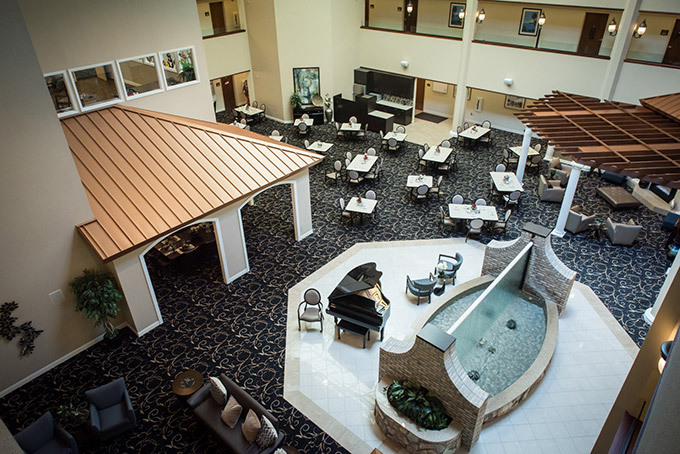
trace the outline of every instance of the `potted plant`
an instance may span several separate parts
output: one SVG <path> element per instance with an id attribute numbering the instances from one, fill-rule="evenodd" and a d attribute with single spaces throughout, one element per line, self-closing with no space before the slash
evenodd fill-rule
<path id="1" fill-rule="evenodd" d="M 76 297 L 76 310 L 80 312 L 84 312 L 87 317 L 95 320 L 95 326 L 103 326 L 105 330 L 105 337 L 109 339 L 115 338 L 118 332 L 111 321 L 119 314 L 118 302 L 123 296 L 110 273 L 97 270 L 85 269 L 82 275 L 75 278 L 69 283 L 69 287 Z"/>
<path id="2" fill-rule="evenodd" d="M 302 101 L 300 96 L 297 92 L 293 92 L 290 96 L 289 101 L 294 111 L 302 106 Z"/>
<path id="3" fill-rule="evenodd" d="M 192 81 L 195 80 L 195 72 L 193 64 L 190 62 L 183 62 L 181 65 L 181 69 L 178 75 L 180 79 L 184 82 Z"/>
<path id="4" fill-rule="evenodd" d="M 447 414 L 440 400 L 434 396 L 429 395 L 427 389 L 417 386 L 408 382 L 408 380 L 398 381 L 395 380 L 386 390 L 387 397 L 389 402 L 397 411 L 425 429 L 434 430 L 440 430 L 445 428 L 450 424 L 452 420 Z"/>
<path id="5" fill-rule="evenodd" d="M 74 428 L 81 424 L 85 417 L 89 413 L 86 408 L 82 409 L 72 403 L 62 404 L 57 407 L 56 413 L 62 425 L 68 428 Z"/>

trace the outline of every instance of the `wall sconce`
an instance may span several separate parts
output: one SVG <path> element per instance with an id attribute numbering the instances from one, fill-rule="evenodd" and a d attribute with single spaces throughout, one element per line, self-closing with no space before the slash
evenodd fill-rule
<path id="1" fill-rule="evenodd" d="M 408 4 L 407 5 L 406 10 L 409 16 L 413 11 L 414 7 L 414 6 L 411 0 L 409 0 Z"/>
<path id="2" fill-rule="evenodd" d="M 542 27 L 545 23 L 546 21 L 546 17 L 543 11 L 542 10 L 538 19 L 538 26 L 537 37 L 535 43 L 535 48 L 538 48 Z"/>
<path id="3" fill-rule="evenodd" d="M 647 28 L 646 20 L 643 20 L 635 29 L 633 35 L 634 38 L 638 39 L 642 37 L 645 33 Z"/>
<path id="4" fill-rule="evenodd" d="M 481 23 L 484 21 L 485 17 L 485 13 L 484 9 L 481 9 L 477 14 L 476 21 L 477 23 Z"/>
<path id="5" fill-rule="evenodd" d="M 616 36 L 618 31 L 617 28 L 617 24 L 615 18 L 612 18 L 612 19 L 608 26 L 608 33 L 612 36 Z"/>
<path id="6" fill-rule="evenodd" d="M 673 342 L 671 341 L 667 341 L 663 343 L 662 343 L 660 348 L 661 352 L 661 358 L 659 359 L 658 366 L 659 373 L 663 373 L 666 364 L 667 358 L 670 352 Z"/>
<path id="7" fill-rule="evenodd" d="M 542 11 L 539 17 L 538 22 L 539 25 L 542 26 L 544 25 L 546 21 L 546 17 L 543 11 Z"/>
<path id="8" fill-rule="evenodd" d="M 459 12 L 459 19 L 462 20 L 464 19 L 465 15 L 465 7 L 463 6 Z"/>

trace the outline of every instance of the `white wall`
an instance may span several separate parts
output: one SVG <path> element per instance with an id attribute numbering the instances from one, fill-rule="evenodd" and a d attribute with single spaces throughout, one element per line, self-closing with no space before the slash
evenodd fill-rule
<path id="1" fill-rule="evenodd" d="M 200 79 L 200 83 L 126 102 L 127 105 L 214 122 L 214 117 L 208 71 L 195 2 L 186 0 L 147 0 L 143 2 L 128 0 L 113 2 L 102 0 L 66 0 L 55 2 L 48 0 L 20 0 L 20 6 L 43 73 L 73 68 L 173 49 L 195 46 L 196 68 Z"/>
<path id="2" fill-rule="evenodd" d="M 435 34 L 441 36 L 447 36 L 461 38 L 464 28 L 448 27 L 451 0 L 421 0 L 418 5 L 417 28 L 417 33 Z M 454 3 L 462 3 L 460 0 Z"/>
<path id="3" fill-rule="evenodd" d="M 658 63 L 662 62 L 665 53 L 674 27 L 675 21 L 680 18 L 680 15 L 676 15 L 640 12 L 636 23 L 640 23 L 645 19 L 647 24 L 647 31 L 640 39 L 631 39 L 629 50 L 626 58 Z M 661 36 L 661 31 L 665 29 L 669 33 L 665 36 Z"/>
<path id="4" fill-rule="evenodd" d="M 635 104 L 639 104 L 638 99 L 643 98 L 668 94 L 677 93 L 680 89 L 678 69 L 653 66 L 634 63 L 624 63 L 621 72 L 617 86 L 612 100 Z"/>
<path id="5" fill-rule="evenodd" d="M 369 26 L 371 27 L 395 30 L 403 30 L 404 27 L 403 18 L 404 13 L 403 8 L 404 4 L 403 0 L 370 0 L 369 5 L 374 5 L 374 7 L 369 9 Z M 402 7 L 402 11 L 397 10 L 398 7 Z"/>
<path id="6" fill-rule="evenodd" d="M 505 95 L 488 91 L 473 89 L 471 91 L 471 99 L 467 101 L 465 112 L 465 121 L 477 124 L 481 124 L 485 120 L 491 121 L 492 127 L 512 132 L 521 133 L 524 131 L 523 123 L 517 119 L 514 115 L 519 110 L 505 108 Z M 483 98 L 483 107 L 481 113 L 475 110 L 477 98 Z"/>
<path id="7" fill-rule="evenodd" d="M 244 32 L 204 39 L 203 44 L 205 51 L 207 62 L 209 79 L 212 79 L 251 70 L 251 62 L 248 32 Z"/>
<path id="8" fill-rule="evenodd" d="M 433 91 L 433 82 L 429 80 L 425 80 L 425 85 L 423 103 L 423 111 L 426 112 L 449 117 L 453 116 L 455 98 L 454 94 L 455 90 L 455 86 L 446 84 L 448 92 L 445 94 Z"/>

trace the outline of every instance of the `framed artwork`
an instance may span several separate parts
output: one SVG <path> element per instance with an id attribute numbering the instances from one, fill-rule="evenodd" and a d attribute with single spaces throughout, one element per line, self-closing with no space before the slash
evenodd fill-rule
<path id="1" fill-rule="evenodd" d="M 312 104 L 312 98 L 315 94 L 320 96 L 320 82 L 319 67 L 310 67 L 306 68 L 293 68 L 294 91 L 300 96 L 302 105 Z"/>
<path id="2" fill-rule="evenodd" d="M 503 105 L 507 108 L 512 109 L 516 109 L 520 110 L 524 108 L 525 100 L 525 98 L 517 96 L 510 95 L 506 95 L 505 100 L 505 104 Z"/>
<path id="3" fill-rule="evenodd" d="M 455 3 L 451 2 L 450 6 L 449 27 L 458 28 L 463 28 L 464 20 L 459 17 L 459 13 L 465 8 L 465 3 Z"/>
<path id="4" fill-rule="evenodd" d="M 538 20 L 542 10 L 538 9 L 523 8 L 522 11 L 521 20 L 518 34 L 521 35 L 536 36 L 538 29 Z"/>

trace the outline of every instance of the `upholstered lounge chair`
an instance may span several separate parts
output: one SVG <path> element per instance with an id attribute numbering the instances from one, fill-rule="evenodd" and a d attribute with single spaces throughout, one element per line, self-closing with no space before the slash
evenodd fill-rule
<path id="1" fill-rule="evenodd" d="M 573 207 L 569 212 L 565 227 L 566 230 L 574 234 L 577 234 L 585 230 L 595 221 L 596 215 L 586 216 L 576 211 L 578 207 Z"/>
<path id="2" fill-rule="evenodd" d="M 51 413 L 48 411 L 39 418 L 16 435 L 14 437 L 15 440 L 24 451 L 30 454 L 37 453 L 47 453 L 78 454 L 78 450 L 77 445 L 73 437 L 65 430 L 55 422 Z"/>
<path id="3" fill-rule="evenodd" d="M 559 180 L 552 180 L 548 181 L 543 174 L 539 176 L 538 194 L 541 201 L 557 202 L 561 202 L 563 200 L 565 189 L 560 187 L 560 183 Z"/>
<path id="4" fill-rule="evenodd" d="M 85 395 L 90 405 L 90 423 L 92 432 L 101 440 L 108 440 L 135 427 L 137 422 L 134 410 L 123 378 L 121 377 L 111 382 L 94 389 L 86 391 Z"/>
<path id="5" fill-rule="evenodd" d="M 413 295 L 417 297 L 417 305 L 419 305 L 421 298 L 427 298 L 427 302 L 430 303 L 431 301 L 431 295 L 438 280 L 430 273 L 429 278 L 424 279 L 412 280 L 407 274 L 406 294 L 410 291 Z"/>
<path id="6" fill-rule="evenodd" d="M 611 220 L 611 218 L 608 218 L 605 225 L 606 233 L 613 245 L 632 245 L 641 231 L 642 227 L 634 224 L 633 220 L 629 220 L 628 223 L 616 223 Z"/>
<path id="7" fill-rule="evenodd" d="M 463 256 L 458 252 L 453 256 L 444 254 L 440 254 L 438 259 L 434 274 L 439 276 L 439 272 L 438 265 L 442 262 L 446 267 L 443 271 L 443 275 L 445 280 L 451 280 L 454 285 L 457 272 L 461 266 L 463 262 Z"/>

